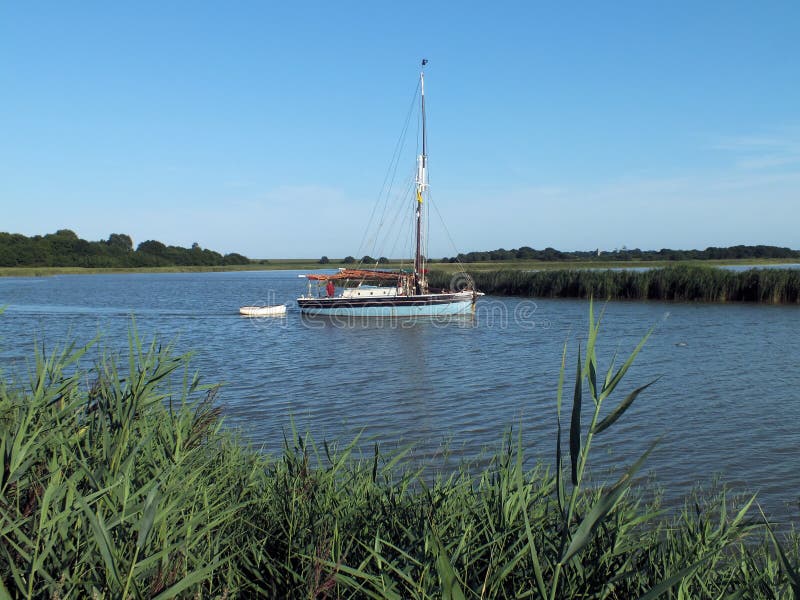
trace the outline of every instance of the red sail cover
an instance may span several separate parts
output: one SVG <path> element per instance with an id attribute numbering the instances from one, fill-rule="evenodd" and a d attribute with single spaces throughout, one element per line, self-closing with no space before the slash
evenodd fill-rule
<path id="1" fill-rule="evenodd" d="M 399 279 L 412 277 L 410 273 L 405 273 L 393 271 L 364 270 L 352 269 L 343 269 L 336 273 L 332 274 L 307 274 L 306 278 L 310 280 L 324 281 L 349 279 L 370 280 L 392 280 L 396 281 Z"/>

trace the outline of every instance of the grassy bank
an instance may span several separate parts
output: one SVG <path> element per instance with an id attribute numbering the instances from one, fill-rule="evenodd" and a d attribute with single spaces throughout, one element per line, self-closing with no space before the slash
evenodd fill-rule
<path id="1" fill-rule="evenodd" d="M 498 261 L 465 264 L 432 262 L 428 265 L 432 271 L 454 274 L 466 268 L 471 273 L 492 272 L 500 270 L 519 271 L 549 271 L 585 269 L 627 269 L 641 267 L 652 268 L 682 266 L 761 266 L 783 264 L 788 261 L 776 259 L 743 259 L 741 260 L 714 260 L 678 262 L 672 261 L 540 261 L 532 260 Z M 0 267 L 0 277 L 28 277 L 73 274 L 136 273 L 205 272 L 268 270 L 301 270 L 314 271 L 324 269 L 334 269 L 346 266 L 339 259 L 333 259 L 327 264 L 321 264 L 315 259 L 267 259 L 254 261 L 248 265 L 117 268 L 49 267 Z M 379 268 L 395 269 L 409 267 L 409 261 L 391 260 Z"/>
<path id="2" fill-rule="evenodd" d="M 563 270 L 528 272 L 516 270 L 469 271 L 478 290 L 488 294 L 552 298 L 585 298 L 720 302 L 757 302 L 773 304 L 800 304 L 800 269 L 755 269 L 737 272 L 702 266 L 681 265 L 645 271 L 578 270 Z M 449 287 L 454 274 L 443 272 L 431 272 L 429 279 L 432 287 Z"/>
<path id="3" fill-rule="evenodd" d="M 179 266 L 157 267 L 107 268 L 62 267 L 0 267 L 0 277 L 38 277 L 58 275 L 87 274 L 132 273 L 166 273 L 229 272 L 265 270 L 305 270 L 312 271 L 324 269 L 334 269 L 344 265 L 338 264 L 321 265 L 318 261 L 308 259 L 277 259 L 268 261 L 255 261 L 247 265 L 207 266 Z M 385 265 L 389 268 L 396 268 L 400 262 Z"/>
<path id="4" fill-rule="evenodd" d="M 186 371 L 186 359 L 155 343 L 144 345 L 132 334 L 129 356 L 122 361 L 104 353 L 88 372 L 81 367 L 92 347 L 69 349 L 38 358 L 28 378 L 12 380 L 7 373 L 0 385 L 0 598 L 342 597 L 403 598 L 654 598 L 664 594 L 686 598 L 787 598 L 797 588 L 797 538 L 774 539 L 768 526 L 751 521 L 750 501 L 735 504 L 726 494 L 688 499 L 686 509 L 669 516 L 639 499 L 648 496 L 631 484 L 646 455 L 609 486 L 587 485 L 593 439 L 608 434 L 640 392 L 650 394 L 649 383 L 621 397 L 618 390 L 640 346 L 622 365 L 602 374 L 594 356 L 599 325 L 592 320 L 585 350 L 573 367 L 563 364 L 554 409 L 559 415 L 554 466 L 524 470 L 522 443 L 511 439 L 489 466 L 476 472 L 466 467 L 434 479 L 424 478 L 401 456 L 361 455 L 359 440 L 341 448 L 291 433 L 282 456 L 265 455 L 240 443 L 235 434 L 221 428 L 213 389 L 205 389 Z"/>
<path id="5" fill-rule="evenodd" d="M 156 273 L 185 273 L 208 272 L 226 272 L 245 271 L 280 268 L 267 265 L 255 265 L 201 266 L 142 267 L 128 268 L 95 268 L 73 267 L 0 267 L 0 277 L 43 277 L 59 275 L 94 274 Z"/>

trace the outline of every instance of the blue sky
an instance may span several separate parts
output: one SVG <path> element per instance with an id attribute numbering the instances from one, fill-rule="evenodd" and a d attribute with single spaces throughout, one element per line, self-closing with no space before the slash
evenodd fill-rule
<path id="1" fill-rule="evenodd" d="M 800 2 L 393 2 L 140 2 L 21 2 L 0 4 L 0 230 L 34 235 L 69 227 L 88 240 L 105 239 L 114 232 L 186 246 L 196 241 L 204 247 L 256 257 L 307 257 L 405 253 L 395 243 L 361 244 L 415 89 L 419 60 L 426 56 L 431 191 L 434 205 L 429 256 L 438 257 L 464 251 L 527 246 L 563 249 L 684 248 L 757 243 L 799 247 L 800 216 Z M 405 178 L 413 169 L 413 144 L 399 174 Z"/>

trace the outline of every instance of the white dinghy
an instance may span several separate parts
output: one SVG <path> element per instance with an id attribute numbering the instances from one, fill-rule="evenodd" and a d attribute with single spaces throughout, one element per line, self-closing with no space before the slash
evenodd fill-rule
<path id="1" fill-rule="evenodd" d="M 254 317 L 273 316 L 280 316 L 286 314 L 286 305 L 282 304 L 280 305 L 256 306 L 246 306 L 240 307 L 239 311 L 241 315 Z"/>

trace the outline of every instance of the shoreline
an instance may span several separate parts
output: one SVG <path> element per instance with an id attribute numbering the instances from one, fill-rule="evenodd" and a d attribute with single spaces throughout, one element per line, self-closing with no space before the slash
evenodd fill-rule
<path id="1" fill-rule="evenodd" d="M 475 272 L 505 270 L 538 271 L 567 270 L 593 270 L 651 268 L 660 268 L 679 265 L 720 267 L 739 266 L 800 265 L 800 260 L 774 259 L 712 259 L 708 260 L 661 261 L 493 261 L 466 263 L 451 263 L 429 262 L 429 269 L 451 273 L 466 269 Z M 43 277 L 59 275 L 162 273 L 237 272 L 244 271 L 305 270 L 309 271 L 340 268 L 345 265 L 339 262 L 331 262 L 324 265 L 312 260 L 298 259 L 274 259 L 267 263 L 255 263 L 247 265 L 230 265 L 210 266 L 192 265 L 156 267 L 0 267 L 0 277 Z M 392 261 L 380 267 L 389 269 L 408 266 L 408 262 Z"/>

